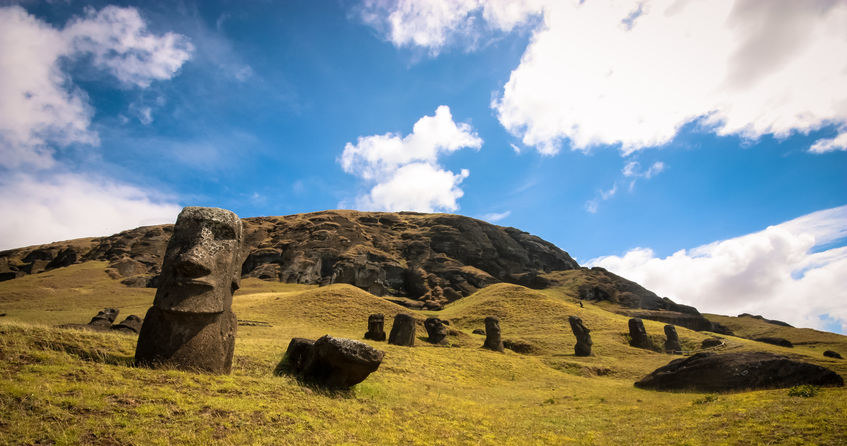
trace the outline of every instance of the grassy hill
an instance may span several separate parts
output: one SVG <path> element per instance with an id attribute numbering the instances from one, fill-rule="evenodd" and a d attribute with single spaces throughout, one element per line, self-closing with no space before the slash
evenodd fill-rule
<path id="1" fill-rule="evenodd" d="M 119 320 L 132 313 L 142 316 L 153 300 L 153 289 L 126 288 L 104 272 L 104 262 L 88 262 L 0 283 L 0 345 L 0 443 L 9 444 L 209 444 L 567 444 L 845 444 L 847 440 L 847 389 L 827 388 L 811 398 L 789 397 L 787 389 L 715 395 L 655 392 L 634 388 L 632 383 L 674 357 L 628 346 L 626 317 L 613 313 L 608 304 L 578 306 L 573 285 L 539 291 L 508 284 L 491 285 L 436 312 L 411 312 L 421 320 L 432 314 L 451 321 L 450 347 L 428 345 L 421 325 L 416 348 L 364 341 L 387 353 L 379 370 L 349 392 L 331 392 L 301 385 L 292 378 L 273 376 L 272 371 L 293 336 L 314 338 L 326 334 L 362 340 L 369 313 L 384 312 L 388 331 L 393 315 L 406 309 L 347 284 L 318 287 L 245 279 L 232 307 L 239 319 L 267 322 L 269 326 L 239 326 L 232 374 L 224 377 L 171 370 L 152 370 L 131 367 L 136 337 L 54 328 L 57 323 L 84 323 L 105 306 L 120 308 Z M 744 337 L 765 330 L 799 344 L 794 350 L 725 335 L 725 350 L 765 350 L 793 356 L 831 368 L 847 377 L 847 362 L 822 357 L 825 348 L 847 353 L 847 337 L 771 325 L 748 317 L 719 320 Z M 503 338 L 532 345 L 532 354 L 497 353 L 479 349 L 484 337 L 472 333 L 487 315 L 500 316 Z M 593 332 L 594 357 L 574 357 L 574 338 L 567 324 L 568 315 L 579 315 Z M 709 334 L 677 328 L 684 347 L 694 351 Z M 644 321 L 649 334 L 663 342 L 662 323 Z"/>

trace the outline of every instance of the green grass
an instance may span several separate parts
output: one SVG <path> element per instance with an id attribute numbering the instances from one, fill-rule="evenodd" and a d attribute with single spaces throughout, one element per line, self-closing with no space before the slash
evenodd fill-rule
<path id="1" fill-rule="evenodd" d="M 580 309 L 569 287 L 538 291 L 507 284 L 494 285 L 448 306 L 441 313 L 411 312 L 421 319 L 432 313 L 449 320 L 459 334 L 450 338 L 453 347 L 430 346 L 421 340 L 414 349 L 366 341 L 387 353 L 379 370 L 349 392 L 331 392 L 298 384 L 293 378 L 272 375 L 291 337 L 316 337 L 327 334 L 362 340 L 370 312 L 384 312 L 388 331 L 393 315 L 406 309 L 347 285 L 316 287 L 245 280 L 232 305 L 238 318 L 268 322 L 271 326 L 243 326 L 238 328 L 233 373 L 225 377 L 172 370 L 153 370 L 131 367 L 136 339 L 132 336 L 53 328 L 57 323 L 86 322 L 103 306 L 119 307 L 122 317 L 132 313 L 142 315 L 152 301 L 154 290 L 126 288 L 102 273 L 103 263 L 92 262 L 0 283 L 0 328 L 0 444 L 209 444 L 740 444 L 844 444 L 847 440 L 847 391 L 842 388 L 823 388 L 812 398 L 791 397 L 787 389 L 715 395 L 645 391 L 632 386 L 633 382 L 674 357 L 631 347 L 625 342 L 626 318 L 590 304 Z M 470 333 L 488 315 L 499 315 L 504 339 L 522 339 L 538 348 L 532 355 L 502 354 L 479 349 L 484 337 Z M 815 355 L 817 344 L 788 349 L 727 336 L 726 351 L 755 349 L 790 353 L 846 374 L 845 364 Z M 574 339 L 567 324 L 567 315 L 578 314 L 592 331 L 595 355 L 583 358 L 573 356 Z M 683 344 L 696 345 L 710 335 L 678 328 Z M 649 335 L 659 335 L 664 324 L 644 321 Z M 847 346 L 844 337 L 832 335 L 827 345 Z"/>

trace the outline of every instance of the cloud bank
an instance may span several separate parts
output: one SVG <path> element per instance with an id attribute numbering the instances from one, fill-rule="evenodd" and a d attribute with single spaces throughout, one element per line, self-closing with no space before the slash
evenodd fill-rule
<path id="1" fill-rule="evenodd" d="M 83 64 L 110 75 L 124 88 L 146 88 L 153 82 L 172 78 L 190 57 L 193 47 L 184 36 L 172 33 L 157 35 L 147 30 L 146 23 L 136 9 L 108 6 L 98 11 L 88 8 L 83 16 L 71 19 L 63 28 L 57 28 L 35 17 L 19 6 L 0 8 L 0 157 L 0 209 L 4 219 L 0 224 L 0 246 L 11 247 L 83 236 L 100 235 L 139 225 L 173 220 L 177 207 L 172 201 L 118 181 L 71 172 L 61 166 L 55 155 L 57 150 L 72 145 L 93 147 L 99 144 L 99 137 L 91 127 L 94 111 L 85 92 L 75 84 L 66 69 L 74 63 Z"/>
<path id="2" fill-rule="evenodd" d="M 464 193 L 459 187 L 462 181 L 469 176 L 469 171 L 463 168 L 458 174 L 445 169 L 438 163 L 440 157 L 464 148 L 480 149 L 483 142 L 468 123 L 455 123 L 448 106 L 442 105 L 437 108 L 434 115 L 421 117 L 414 125 L 412 133 L 405 136 L 393 133 L 360 137 L 355 144 L 347 142 L 339 161 L 344 171 L 357 176 L 372 188 L 369 192 L 356 198 L 356 208 L 372 210 L 397 211 L 405 210 L 425 212 L 444 211 L 455 211 L 458 207 L 457 201 Z"/>
<path id="3" fill-rule="evenodd" d="M 793 220 L 769 227 L 762 231 L 685 250 L 660 259 L 650 248 L 636 248 L 621 256 L 600 257 L 587 262 L 591 266 L 600 266 L 637 282 L 659 294 L 696 307 L 702 311 L 727 314 L 746 312 L 782 320 L 801 327 L 824 328 L 827 320 L 835 319 L 841 326 L 841 333 L 847 332 L 847 294 L 843 282 L 847 274 L 847 217 L 847 205 L 809 214 Z"/>
<path id="4" fill-rule="evenodd" d="M 491 105 L 503 126 L 526 144 L 549 156 L 556 153 L 565 145 L 580 151 L 599 145 L 618 145 L 624 154 L 669 143 L 682 126 L 694 122 L 720 135 L 738 135 L 752 140 L 763 135 L 787 136 L 795 132 L 805 133 L 833 124 L 841 129 L 837 138 L 813 144 L 812 151 L 845 150 L 847 134 L 847 59 L 838 55 L 847 54 L 847 3 L 833 0 L 802 1 L 786 0 L 763 1 L 747 0 L 685 1 L 677 0 L 608 1 L 548 0 L 507 2 L 507 1 L 368 2 L 366 21 L 382 31 L 395 46 L 422 46 L 435 55 L 452 41 L 475 47 L 479 28 L 508 31 L 531 17 L 542 17 L 518 66 Z"/>

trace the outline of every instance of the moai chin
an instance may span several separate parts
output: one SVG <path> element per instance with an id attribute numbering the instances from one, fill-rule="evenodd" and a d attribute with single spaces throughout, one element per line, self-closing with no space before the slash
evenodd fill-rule
<path id="1" fill-rule="evenodd" d="M 206 371 L 216 373 L 230 373 L 237 322 L 231 308 L 233 292 L 239 288 L 242 257 L 243 227 L 240 219 L 233 212 L 219 208 L 185 207 L 179 215 L 165 253 L 159 285 L 153 305 L 147 312 L 139 336 L 135 359 L 138 364 L 154 367 L 164 365 L 182 369 Z"/>

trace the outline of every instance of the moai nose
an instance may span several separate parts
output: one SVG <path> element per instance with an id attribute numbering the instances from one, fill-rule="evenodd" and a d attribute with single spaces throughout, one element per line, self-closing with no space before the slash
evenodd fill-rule
<path id="1" fill-rule="evenodd" d="M 177 263 L 176 270 L 182 276 L 192 278 L 205 276 L 211 273 L 211 268 L 206 265 L 205 257 L 195 244 L 195 246 L 179 255 Z"/>

